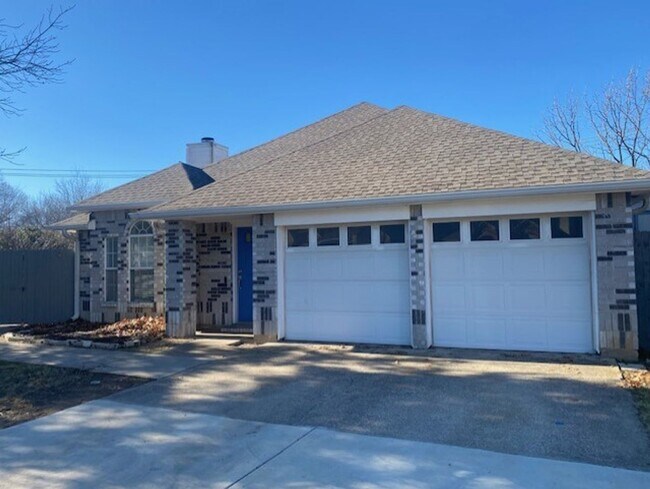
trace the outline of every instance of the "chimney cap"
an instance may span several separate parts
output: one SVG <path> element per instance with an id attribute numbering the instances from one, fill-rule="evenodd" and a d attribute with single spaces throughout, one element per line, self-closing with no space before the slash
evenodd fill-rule
<path id="1" fill-rule="evenodd" d="M 212 137 L 202 137 L 201 140 L 201 142 L 214 142 L 214 138 Z"/>

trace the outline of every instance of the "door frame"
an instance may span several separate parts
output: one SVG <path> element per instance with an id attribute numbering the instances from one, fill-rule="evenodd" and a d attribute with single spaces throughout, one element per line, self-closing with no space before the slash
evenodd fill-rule
<path id="1" fill-rule="evenodd" d="M 239 323 L 238 310 L 239 300 L 238 287 L 234 286 L 237 284 L 237 263 L 238 256 L 237 249 L 238 245 L 237 232 L 237 227 L 252 227 L 252 217 L 246 217 L 242 218 L 229 220 L 231 227 L 231 266 L 232 302 L 232 323 L 235 324 Z"/>

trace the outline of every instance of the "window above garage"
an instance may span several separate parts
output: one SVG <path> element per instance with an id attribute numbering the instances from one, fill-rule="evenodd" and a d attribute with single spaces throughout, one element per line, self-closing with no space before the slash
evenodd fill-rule
<path id="1" fill-rule="evenodd" d="M 406 245 L 406 223 L 392 223 L 370 224 L 360 223 L 348 225 L 334 225 L 288 228 L 286 238 L 286 248 L 297 251 L 302 248 L 329 250 L 340 248 L 361 249 L 369 247 L 402 246 Z"/>

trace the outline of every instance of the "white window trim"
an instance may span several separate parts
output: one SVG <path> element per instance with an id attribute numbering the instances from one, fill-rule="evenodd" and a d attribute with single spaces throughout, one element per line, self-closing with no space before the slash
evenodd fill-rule
<path id="1" fill-rule="evenodd" d="M 108 300 L 107 297 L 108 288 L 107 283 L 107 270 L 118 270 L 117 262 L 115 267 L 108 267 L 108 248 L 107 243 L 108 239 L 113 239 L 113 238 L 117 240 L 116 263 L 119 259 L 119 235 L 109 234 L 104 237 L 104 302 L 111 305 L 115 304 L 119 302 L 119 285 L 118 287 L 118 291 L 116 291 L 116 300 Z"/>
<path id="2" fill-rule="evenodd" d="M 284 247 L 286 252 L 290 253 L 319 252 L 330 252 L 341 249 L 346 249 L 350 251 L 359 250 L 378 249 L 382 249 L 386 248 L 390 249 L 404 247 L 408 247 L 408 222 L 401 221 L 384 221 L 375 223 L 365 222 L 359 222 L 344 224 L 326 224 L 283 226 L 284 238 L 285 243 Z M 380 227 L 384 225 L 402 225 L 404 228 L 404 242 L 400 243 L 380 243 Z M 371 230 L 371 243 L 362 245 L 348 245 L 347 227 L 369 226 Z M 317 228 L 339 228 L 339 245 L 318 246 L 317 241 Z M 302 246 L 290 247 L 288 244 L 288 232 L 297 229 L 307 229 L 309 236 L 309 242 L 308 246 Z"/>
<path id="3" fill-rule="evenodd" d="M 128 247 L 127 254 L 129 274 L 128 272 L 129 288 L 128 301 L 130 305 L 137 306 L 144 306 L 149 307 L 155 303 L 155 234 L 153 224 L 149 223 L 153 232 L 149 234 L 142 234 L 132 235 L 131 232 L 132 226 L 129 232 Z M 154 284 L 153 297 L 151 301 L 133 300 L 133 282 L 131 276 L 131 270 L 152 270 L 154 273 Z M 132 238 L 138 238 L 140 237 L 151 237 L 153 241 L 153 263 L 152 267 L 133 267 L 131 259 L 131 244 Z"/>

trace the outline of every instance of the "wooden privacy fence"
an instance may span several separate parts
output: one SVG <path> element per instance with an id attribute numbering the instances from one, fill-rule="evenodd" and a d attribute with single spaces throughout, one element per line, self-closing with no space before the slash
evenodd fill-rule
<path id="1" fill-rule="evenodd" d="M 49 323 L 63 321 L 72 317 L 74 308 L 74 252 L 69 250 L 14 250 L 0 251 L 0 323 Z"/>

